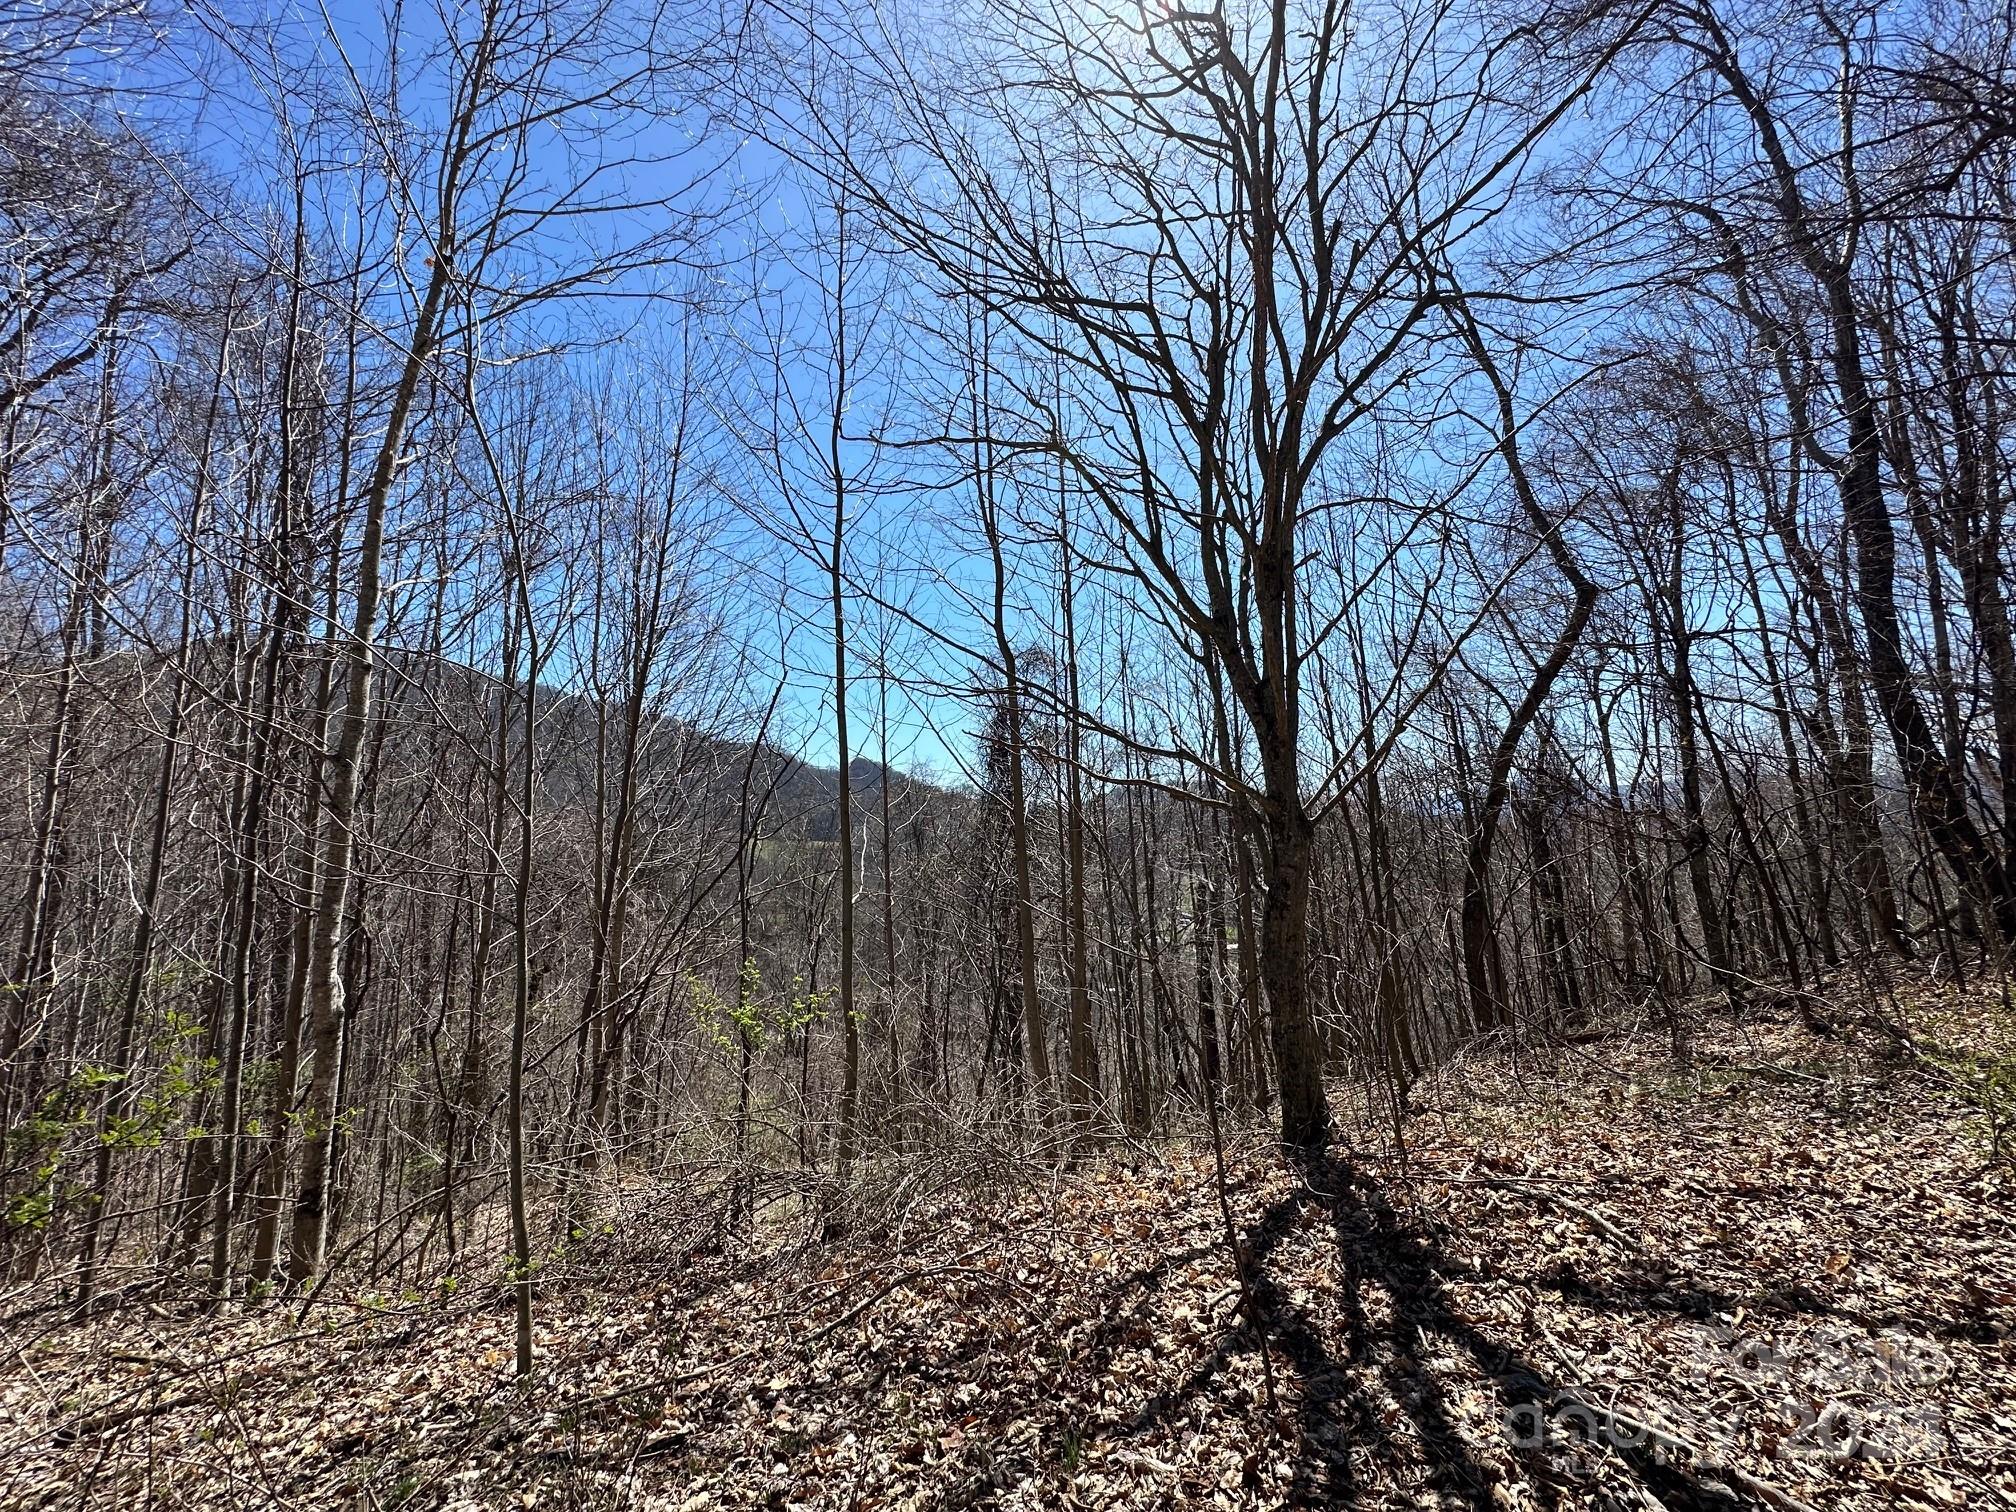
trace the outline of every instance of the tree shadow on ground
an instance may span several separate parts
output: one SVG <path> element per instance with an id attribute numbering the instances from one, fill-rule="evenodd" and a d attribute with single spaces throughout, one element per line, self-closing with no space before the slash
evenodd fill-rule
<path id="1" fill-rule="evenodd" d="M 1458 1425 L 1451 1392 L 1486 1384 L 1527 1479 L 1543 1506 L 1558 1506 L 1568 1473 L 1534 1430 L 1551 1408 L 1575 1399 L 1568 1383 L 1486 1334 L 1459 1309 L 1446 1284 L 1466 1271 L 1396 1211 L 1380 1186 L 1341 1157 L 1328 1157 L 1303 1165 L 1298 1186 L 1267 1209 L 1246 1237 L 1255 1308 L 1281 1378 L 1284 1416 L 1292 1414 L 1292 1470 L 1284 1505 L 1295 1508 L 1354 1506 L 1409 1480 L 1445 1505 L 1494 1512 L 1493 1487 L 1505 1479 L 1502 1466 L 1480 1458 Z M 1614 1432 L 1603 1441 L 1655 1504 L 1676 1512 L 1728 1512 L 1753 1503 L 1694 1470 L 1670 1463 L 1654 1445 Z M 1275 1273 L 1288 1236 L 1309 1228 L 1325 1229 L 1334 1253 L 1336 1296 L 1300 1301 Z M 1173 1415 L 1218 1376 L 1230 1358 L 1255 1347 L 1251 1319 L 1242 1319 L 1181 1384 L 1149 1401 L 1126 1427 L 1142 1431 Z M 1608 1297 L 1590 1287 L 1583 1299 L 1617 1308 L 1708 1316 L 1723 1299 L 1667 1288 L 1655 1307 L 1638 1295 Z M 1435 1365 L 1437 1356 L 1456 1356 L 1461 1366 Z"/>

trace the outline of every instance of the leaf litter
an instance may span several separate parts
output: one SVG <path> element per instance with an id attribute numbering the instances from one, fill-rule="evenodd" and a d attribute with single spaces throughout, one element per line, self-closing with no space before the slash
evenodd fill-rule
<path id="1" fill-rule="evenodd" d="M 1704 1022 L 1683 1058 L 1650 1029 L 1582 1044 L 1475 1048 L 1414 1090 L 1402 1148 L 1373 1108 L 1346 1102 L 1344 1152 L 1293 1168 L 1254 1130 L 1227 1148 L 1229 1194 L 1262 1331 L 1252 1328 L 1217 1207 L 1211 1147 L 1197 1137 L 1111 1148 L 1064 1170 L 934 1192 L 892 1219 L 826 1241 L 724 1239 L 718 1191 L 704 1183 L 626 1191 L 601 1233 L 541 1276 L 535 1377 L 513 1382 L 510 1293 L 495 1284 L 322 1295 L 306 1310 L 159 1296 L 70 1324 L 56 1298 L 17 1299 L 0 1340 L 0 1506 L 246 1508 L 1022 1509 L 1331 1506 L 1395 1508 L 2016 1508 L 2016 1220 L 2009 1167 L 1989 1160 L 1980 1110 L 1925 1061 L 1861 1031 L 1818 1037 L 1794 1017 L 1765 1011 Z M 1925 986 L 1912 1015 L 1972 1044 L 2008 1032 L 1997 1003 Z"/>

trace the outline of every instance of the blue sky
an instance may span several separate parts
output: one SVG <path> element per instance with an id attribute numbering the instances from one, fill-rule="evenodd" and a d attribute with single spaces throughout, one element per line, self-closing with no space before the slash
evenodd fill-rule
<path id="1" fill-rule="evenodd" d="M 563 337 L 574 349 L 546 357 L 588 387 L 650 383 L 681 362 L 698 372 L 714 467 L 707 572 L 720 578 L 733 632 L 753 666 L 748 701 L 760 710 L 780 674 L 787 681 L 774 735 L 815 762 L 834 759 L 830 614 L 811 542 L 792 529 L 789 491 L 820 492 L 818 437 L 793 435 L 784 465 L 739 451 L 728 438 L 766 383 L 792 395 L 810 430 L 830 404 L 829 251 L 819 204 L 774 150 L 669 111 L 583 118 L 590 130 L 537 139 L 527 167 L 548 191 L 594 174 L 613 201 L 674 201 L 575 221 L 580 248 L 560 237 L 539 250 L 550 268 L 659 230 L 675 214 L 718 220 L 682 248 L 678 265 L 646 269 L 540 310 L 518 333 L 523 345 Z M 396 222 L 369 135 L 354 125 L 354 106 L 390 99 L 390 8 L 348 0 L 262 11 L 191 7 L 165 48 L 79 63 L 122 86 L 129 113 L 229 183 L 241 212 L 225 233 L 250 252 L 263 240 L 255 218 L 285 210 L 285 119 L 322 170 L 308 216 L 333 258 L 359 239 L 381 258 Z M 885 488 L 900 460 L 865 443 L 865 417 L 893 414 L 901 384 L 900 289 L 891 287 L 873 333 L 876 348 L 847 398 L 845 465 L 858 485 L 849 506 L 848 575 L 903 597 L 918 618 L 954 623 L 959 601 L 936 580 L 954 558 L 917 538 L 934 532 L 945 497 Z M 882 755 L 880 662 L 893 668 L 887 746 L 891 764 L 957 779 L 971 714 L 964 700 L 930 693 L 930 682 L 965 679 L 868 597 L 849 594 L 852 747 L 857 758 Z M 396 120 L 419 147 L 443 110 L 442 17 L 467 13 L 423 4 L 402 6 Z M 369 305 L 390 336 L 413 308 L 384 264 Z M 315 89 L 334 99 L 329 129 L 315 132 Z M 857 341 L 871 312 L 853 311 Z M 821 511 L 808 507 L 806 522 L 823 529 Z"/>
<path id="2" fill-rule="evenodd" d="M 587 386 L 654 384 L 668 371 L 694 371 L 714 470 L 715 519 L 706 570 L 723 584 L 731 633 L 754 667 L 747 703 L 759 709 L 783 674 L 782 737 L 815 761 L 833 759 L 830 621 L 818 553 L 826 549 L 823 419 L 834 403 L 832 278 L 836 248 L 830 208 L 777 153 L 753 138 L 704 133 L 699 116 L 667 109 L 585 120 L 585 134 L 543 137 L 526 164 L 532 180 L 558 186 L 619 162 L 606 185 L 618 199 L 663 200 L 712 224 L 689 241 L 679 265 L 632 272 L 605 286 L 558 301 L 519 323 L 520 347 L 559 337 L 598 336 L 541 359 Z M 972 500 L 955 455 L 874 446 L 868 436 L 930 433 L 959 379 L 904 314 L 909 300 L 933 298 L 883 268 L 849 305 L 858 368 L 846 397 L 842 465 L 851 482 L 848 572 L 861 592 L 850 594 L 853 752 L 880 754 L 878 659 L 891 666 L 891 762 L 951 775 L 964 764 L 977 711 L 960 694 L 982 671 L 959 647 L 984 648 L 986 567 L 971 527 Z M 246 217 L 233 230 L 248 247 L 260 242 L 256 217 L 275 200 L 283 111 L 301 124 L 315 88 L 329 91 L 346 118 L 361 98 L 382 108 L 388 69 L 387 11 L 374 4 L 335 0 L 280 11 L 270 33 L 200 9 L 169 51 L 115 62 L 139 114 L 162 118 L 235 187 Z M 332 249 L 359 240 L 382 263 L 370 307 L 394 337 L 411 314 L 389 258 L 395 219 L 370 134 L 347 119 L 308 144 L 328 171 L 309 214 Z M 377 131 L 403 130 L 419 148 L 442 112 L 441 13 L 418 4 L 399 12 L 405 32 L 397 111 L 382 110 Z M 582 256 L 582 247 L 651 233 L 671 212 L 659 205 L 576 221 L 541 253 L 548 270 Z M 1011 593 L 1020 641 L 1052 637 L 1051 552 L 1033 540 L 1009 548 L 1026 570 Z M 1401 466 L 1430 495 L 1461 465 L 1439 455 L 1427 434 Z M 1571 317 L 1561 343 L 1576 354 L 1611 313 L 1601 303 Z M 763 434 L 765 410 L 784 416 L 776 456 L 737 446 L 735 435 Z M 1085 640 L 1129 622 L 1088 593 Z M 1087 694 L 1111 687 L 1117 668 L 1087 660 Z M 406 272 L 422 248 L 405 248 Z"/>

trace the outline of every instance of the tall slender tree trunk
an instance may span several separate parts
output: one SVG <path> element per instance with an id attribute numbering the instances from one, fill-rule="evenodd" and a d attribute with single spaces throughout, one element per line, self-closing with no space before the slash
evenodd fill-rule
<path id="1" fill-rule="evenodd" d="M 148 859 L 141 886 L 115 1042 L 113 1068 L 119 1078 L 101 1099 L 90 1198 L 80 1250 L 78 1292 L 80 1305 L 89 1306 L 95 1293 L 103 1232 L 111 1193 L 116 1125 L 129 1115 L 137 1100 L 135 1053 L 141 1007 L 151 969 L 179 755 L 191 684 L 190 654 L 193 641 L 197 570 L 211 487 L 210 461 L 229 365 L 235 298 L 226 302 L 200 444 L 197 473 L 185 535 L 174 662 L 169 669 L 170 701 L 163 727 L 161 753 L 149 830 Z"/>
<path id="2" fill-rule="evenodd" d="M 1855 546 L 1855 601 L 1862 624 L 1867 679 L 1892 738 L 1896 756 L 1926 830 L 1959 879 L 1986 906 L 2002 944 L 2016 944 L 2016 899 L 2002 855 L 1988 843 L 1967 804 L 1962 775 L 1951 768 L 1918 699 L 1895 595 L 1897 549 L 1893 520 L 1884 494 L 1879 420 L 1864 354 L 1863 324 L 1850 263 L 1815 225 L 1799 175 L 1772 108 L 1754 85 L 1711 7 L 1691 13 L 1702 30 L 1702 51 L 1754 128 L 1765 157 L 1789 248 L 1811 276 L 1824 303 L 1830 341 L 1826 357 L 1838 399 L 1846 446 L 1833 463 L 1847 530 Z M 1840 171 L 1847 184 L 1851 222 L 1841 229 L 1850 244 L 1861 234 L 1862 193 L 1855 181 L 1854 142 L 1840 153 Z"/>
<path id="3" fill-rule="evenodd" d="M 294 1206 L 288 1275 L 297 1287 L 321 1269 L 327 1232 L 331 1157 L 341 1114 L 337 1101 L 346 1013 L 340 973 L 341 933 L 349 906 L 359 785 L 375 675 L 375 639 L 382 588 L 382 562 L 387 515 L 403 449 L 407 422 L 436 344 L 455 249 L 445 234 L 436 244 L 434 262 L 377 452 L 365 499 L 354 606 L 343 656 L 345 692 L 334 745 L 324 767 L 324 807 L 315 906 L 309 941 L 307 1010 L 312 1066 L 303 1115 L 303 1155 Z"/>
<path id="4" fill-rule="evenodd" d="M 1067 1063 L 1070 1108 L 1073 1119 L 1084 1129 L 1094 1115 L 1099 1089 L 1099 1072 L 1091 1006 L 1085 876 L 1085 849 L 1078 651 L 1070 527 L 1060 478 L 1059 500 L 1062 615 L 1066 688 L 1065 812 L 1064 817 L 1067 855 L 1066 898 L 1069 991 Z M 1217 1079 L 1218 1035 L 1216 1014 L 1207 1005 L 1199 1010 L 1209 1018 L 1213 1086 Z"/>
<path id="5" fill-rule="evenodd" d="M 1502 968 L 1496 959 L 1497 941 L 1490 905 L 1490 867 L 1499 818 L 1511 794 L 1510 780 L 1517 751 L 1575 650 L 1595 608 L 1600 593 L 1565 540 L 1560 524 L 1542 504 L 1524 464 L 1512 392 L 1460 294 L 1449 305 L 1470 354 L 1493 391 L 1498 425 L 1497 446 L 1524 517 L 1573 595 L 1569 611 L 1495 744 L 1487 772 L 1485 791 L 1477 808 L 1465 850 L 1464 883 L 1460 908 L 1463 967 L 1476 1027 L 1487 1030 L 1511 1023 L 1510 1006 L 1502 995 Z"/>

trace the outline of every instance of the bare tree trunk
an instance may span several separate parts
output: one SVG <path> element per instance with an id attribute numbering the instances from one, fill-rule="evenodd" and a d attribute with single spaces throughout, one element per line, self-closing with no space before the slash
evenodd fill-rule
<path id="1" fill-rule="evenodd" d="M 860 1079 L 859 1028 L 855 1004 L 856 888 L 852 802 L 851 752 L 847 708 L 848 688 L 843 556 L 847 506 L 847 493 L 841 453 L 842 431 L 840 407 L 837 401 L 832 411 L 829 438 L 832 473 L 832 530 L 828 580 L 833 646 L 836 760 L 837 764 L 836 827 L 839 910 L 838 1004 L 843 1038 L 843 1080 L 840 1102 L 837 1171 L 843 1186 L 851 1179 L 859 1119 Z M 844 393 L 846 366 L 843 318 L 838 381 Z"/>
<path id="2" fill-rule="evenodd" d="M 1511 1013 L 1499 990 L 1503 972 L 1494 959 L 1498 946 L 1490 909 L 1490 863 L 1499 817 L 1510 795 L 1510 778 L 1517 750 L 1570 659 L 1594 611 L 1600 593 L 1563 537 L 1561 526 L 1540 501 L 1523 461 L 1513 395 L 1461 295 L 1455 296 L 1448 305 L 1473 360 L 1490 384 L 1497 405 L 1497 445 L 1522 513 L 1573 593 L 1570 609 L 1496 742 L 1466 848 L 1460 918 L 1464 973 L 1476 1026 L 1486 1030 L 1510 1024 Z"/>
<path id="3" fill-rule="evenodd" d="M 113 1063 L 118 1079 L 101 1100 L 89 1206 L 80 1251 L 78 1293 L 80 1305 L 88 1307 L 94 1296 L 103 1228 L 110 1199 L 116 1124 L 129 1116 L 137 1097 L 135 1050 L 140 1010 L 151 966 L 183 728 L 192 682 L 191 655 L 197 572 L 212 479 L 210 461 L 228 372 L 234 301 L 226 302 L 199 449 L 197 475 L 184 537 L 176 643 L 168 673 L 170 701 L 162 732 L 160 761 L 149 830 L 148 858 L 138 898 L 138 911 L 123 990 Z"/>
<path id="4" fill-rule="evenodd" d="M 1082 1130 L 1088 1127 L 1097 1107 L 1099 1074 L 1091 1006 L 1085 872 L 1085 851 L 1080 691 L 1071 530 L 1060 476 L 1059 501 L 1059 537 L 1066 707 L 1064 713 L 1066 731 L 1064 820 L 1067 852 L 1066 898 L 1069 994 L 1068 1027 L 1068 1099 L 1072 1117 Z M 1216 1017 L 1207 1004 L 1199 1010 L 1209 1020 L 1211 1075 L 1215 1086 L 1218 1051 Z"/>
<path id="5" fill-rule="evenodd" d="M 299 1286 L 322 1267 L 327 1228 L 331 1155 L 341 1111 L 335 1100 L 341 1072 L 345 1008 L 339 970 L 342 925 L 348 908 L 359 779 L 371 706 L 386 520 L 404 445 L 406 425 L 435 346 L 455 251 L 447 226 L 435 244 L 434 262 L 374 462 L 365 500 L 355 601 L 343 658 L 345 695 L 323 776 L 324 808 L 315 904 L 308 959 L 308 1018 L 312 1067 L 303 1115 L 303 1157 L 294 1206 L 288 1275 L 291 1284 Z M 465 136 L 474 123 L 464 120 L 459 128 Z M 459 152 L 449 172 L 459 168 Z"/>

